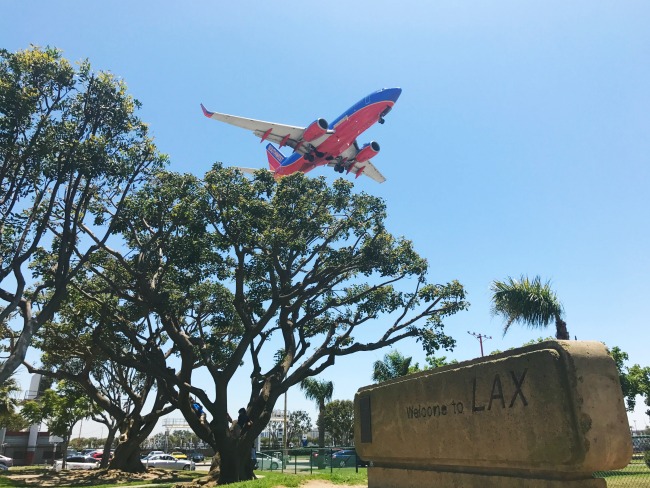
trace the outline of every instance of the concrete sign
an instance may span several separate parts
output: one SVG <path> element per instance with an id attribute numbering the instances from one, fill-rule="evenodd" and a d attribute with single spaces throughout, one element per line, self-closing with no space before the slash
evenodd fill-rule
<path id="1" fill-rule="evenodd" d="M 360 389 L 355 397 L 355 444 L 361 458 L 373 462 L 369 470 L 369 487 L 390 487 L 423 486 L 436 482 L 443 486 L 491 486 L 485 475 L 496 476 L 498 487 L 509 486 L 502 478 L 517 480 L 512 486 L 522 486 L 521 479 L 538 478 L 540 483 L 525 486 L 556 486 L 546 480 L 564 480 L 560 486 L 602 486 L 591 477 L 594 471 L 623 468 L 631 457 L 631 440 L 617 370 L 602 343 L 579 341 L 550 341 L 496 355 L 428 371 Z M 565 484 L 580 479 L 587 480 L 584 484 Z M 380 472 L 384 485 L 376 477 Z"/>

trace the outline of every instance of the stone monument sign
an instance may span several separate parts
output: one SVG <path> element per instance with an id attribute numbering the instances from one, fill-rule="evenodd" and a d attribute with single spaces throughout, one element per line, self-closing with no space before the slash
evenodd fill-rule
<path id="1" fill-rule="evenodd" d="M 355 397 L 355 446 L 360 457 L 371 462 L 368 472 L 370 488 L 460 487 L 465 488 L 517 487 L 546 488 L 598 487 L 605 486 L 604 480 L 593 479 L 593 471 L 624 468 L 632 457 L 631 439 L 616 366 L 602 343 L 582 341 L 549 341 L 495 355 L 423 372 L 359 389 Z"/>

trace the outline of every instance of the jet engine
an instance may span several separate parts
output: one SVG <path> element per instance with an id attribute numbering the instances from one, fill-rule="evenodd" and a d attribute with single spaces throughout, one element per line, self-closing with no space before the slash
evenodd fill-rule
<path id="1" fill-rule="evenodd" d="M 328 127 L 328 123 L 324 118 L 320 118 L 310 124 L 305 130 L 303 136 L 303 140 L 307 142 L 311 142 L 320 137 L 326 134 Z"/>
<path id="2" fill-rule="evenodd" d="M 362 149 L 358 152 L 355 158 L 356 162 L 363 162 L 367 161 L 378 154 L 380 150 L 380 147 L 378 143 L 373 140 L 371 143 L 364 145 Z"/>

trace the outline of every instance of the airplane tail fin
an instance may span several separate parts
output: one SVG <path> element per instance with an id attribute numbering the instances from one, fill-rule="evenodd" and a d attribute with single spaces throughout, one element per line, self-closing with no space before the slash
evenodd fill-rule
<path id="1" fill-rule="evenodd" d="M 279 166 L 281 165 L 285 158 L 279 150 L 273 146 L 270 142 L 266 147 L 268 161 L 269 165 L 269 169 L 272 171 L 276 171 Z"/>

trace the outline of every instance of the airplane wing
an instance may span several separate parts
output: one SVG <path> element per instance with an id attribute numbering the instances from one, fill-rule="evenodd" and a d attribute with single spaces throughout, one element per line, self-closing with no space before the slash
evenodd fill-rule
<path id="1" fill-rule="evenodd" d="M 276 143 L 281 147 L 288 146 L 294 149 L 301 154 L 305 154 L 309 149 L 300 143 L 304 132 L 306 128 L 302 127 L 286 125 L 247 118 L 209 111 L 201 104 L 204 115 L 209 118 L 252 131 L 258 137 L 263 141 L 266 140 Z"/>

